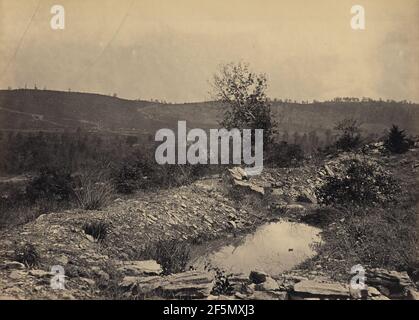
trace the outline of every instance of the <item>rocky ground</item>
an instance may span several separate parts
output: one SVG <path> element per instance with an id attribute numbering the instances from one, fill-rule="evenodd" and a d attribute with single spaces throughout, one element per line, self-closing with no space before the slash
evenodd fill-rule
<path id="1" fill-rule="evenodd" d="M 235 275 L 229 278 L 229 294 L 214 295 L 214 290 L 223 280 L 213 272 L 193 270 L 163 277 L 161 266 L 155 261 L 142 258 L 142 253 L 150 244 L 159 240 L 172 240 L 201 244 L 208 240 L 234 234 L 249 232 L 266 222 L 283 218 L 299 220 L 317 205 L 313 189 L 322 182 L 322 177 L 333 174 L 337 163 L 336 159 L 328 159 L 321 163 L 314 160 L 299 168 L 279 169 L 265 169 L 263 175 L 247 180 L 241 170 L 235 169 L 224 175 L 200 180 L 190 185 L 161 191 L 157 193 L 139 193 L 132 197 L 116 199 L 113 204 L 101 211 L 87 211 L 75 210 L 41 215 L 35 220 L 24 225 L 1 231 L 0 236 L 0 299 L 77 299 L 120 298 L 133 299 L 156 298 L 243 299 L 362 299 L 417 298 L 416 285 L 405 272 L 375 269 L 369 270 L 369 287 L 361 291 L 350 290 L 347 283 L 343 281 L 338 282 L 322 272 L 320 264 L 313 270 L 293 270 L 280 275 L 268 275 L 261 271 L 256 270 L 249 275 Z M 28 243 L 33 245 L 39 254 L 40 264 L 30 267 L 16 261 L 15 248 Z M 406 174 L 416 178 L 419 167 L 416 149 L 406 158 L 398 158 L 396 164 L 406 167 Z M 56 265 L 63 266 L 65 273 L 65 290 L 53 290 L 50 285 L 55 276 L 51 272 L 51 267 Z M 101 240 L 88 232 L 86 225 L 102 223 L 107 225 L 106 239 Z M 247 194 L 245 200 L 236 201 L 238 189 Z M 368 152 L 372 158 L 376 152 L 377 146 Z"/>

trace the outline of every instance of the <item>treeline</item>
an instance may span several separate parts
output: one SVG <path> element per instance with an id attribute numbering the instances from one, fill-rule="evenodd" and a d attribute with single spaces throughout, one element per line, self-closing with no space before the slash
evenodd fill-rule
<path id="1" fill-rule="evenodd" d="M 37 172 L 46 167 L 61 168 L 65 168 L 72 172 L 78 171 L 81 167 L 92 166 L 96 166 L 100 163 L 105 163 L 116 162 L 129 154 L 134 144 L 144 143 L 150 137 L 142 136 L 126 136 L 110 134 L 83 132 L 81 129 L 74 132 L 52 133 L 42 131 L 29 133 L 23 132 L 0 132 L 0 145 L 2 152 L 0 158 L 0 171 L 7 174 L 20 174 Z"/>

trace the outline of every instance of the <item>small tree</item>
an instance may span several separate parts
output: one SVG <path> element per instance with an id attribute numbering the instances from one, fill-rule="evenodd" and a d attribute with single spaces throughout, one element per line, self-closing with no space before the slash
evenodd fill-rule
<path id="1" fill-rule="evenodd" d="M 263 74 L 257 74 L 250 71 L 248 64 L 238 63 L 239 64 L 229 63 L 221 67 L 218 73 L 215 74 L 212 83 L 213 93 L 216 99 L 227 104 L 229 107 L 225 112 L 222 120 L 220 124 L 228 130 L 235 128 L 242 129 L 264 129 L 264 143 L 267 144 L 271 142 L 275 131 L 276 124 L 274 121 L 269 100 L 266 95 L 267 83 L 267 77 Z"/>
<path id="2" fill-rule="evenodd" d="M 341 121 L 337 123 L 334 129 L 340 132 L 340 134 L 335 144 L 338 149 L 345 151 L 349 151 L 358 147 L 361 143 L 361 132 L 360 125 L 356 119 L 349 118 Z"/>
<path id="3" fill-rule="evenodd" d="M 407 137 L 404 130 L 401 130 L 395 125 L 394 124 L 388 133 L 387 138 L 385 142 L 385 145 L 386 149 L 393 153 L 397 153 L 400 154 L 405 152 L 409 150 L 413 143 L 413 141 Z"/>

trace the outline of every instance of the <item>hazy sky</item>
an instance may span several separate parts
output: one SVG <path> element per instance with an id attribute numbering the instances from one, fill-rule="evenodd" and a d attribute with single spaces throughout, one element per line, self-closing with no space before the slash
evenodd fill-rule
<path id="1" fill-rule="evenodd" d="M 220 63 L 235 61 L 249 62 L 253 70 L 266 73 L 269 79 L 269 93 L 271 97 L 301 99 L 328 99 L 337 96 L 364 96 L 419 101 L 419 0 L 227 0 L 0 0 L 0 88 L 32 86 L 36 83 L 39 88 L 94 92 L 107 94 L 117 93 L 119 97 L 148 99 L 154 98 L 172 101 L 200 101 L 210 99 L 208 82 Z M 366 31 L 355 31 L 350 28 L 351 7 L 356 4 L 364 5 L 366 13 Z M 65 30 L 52 30 L 50 26 L 51 8 L 56 3 L 65 7 Z"/>

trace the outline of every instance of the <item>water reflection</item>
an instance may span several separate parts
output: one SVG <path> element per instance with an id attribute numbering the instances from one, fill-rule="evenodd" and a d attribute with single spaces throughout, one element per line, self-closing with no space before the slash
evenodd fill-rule
<path id="1" fill-rule="evenodd" d="M 229 240 L 221 240 L 205 245 L 205 249 L 201 248 L 197 249 L 193 254 L 194 258 L 191 260 L 191 264 L 195 267 L 199 269 L 207 265 L 220 268 L 228 272 L 239 273 L 248 273 L 252 270 L 261 270 L 272 275 L 291 269 L 300 263 L 316 254 L 312 244 L 320 242 L 320 229 L 303 224 L 293 223 L 285 221 L 270 223 L 262 226 L 253 233 L 239 239 Z"/>

